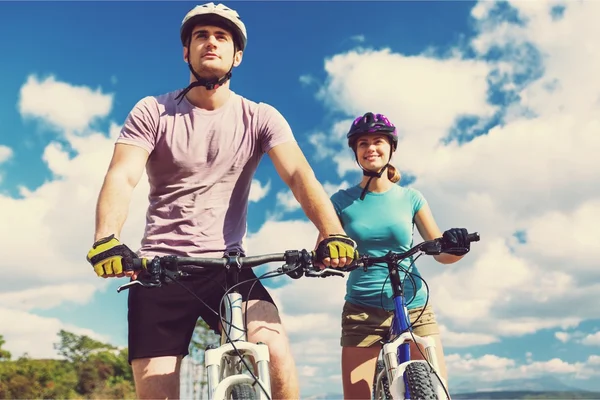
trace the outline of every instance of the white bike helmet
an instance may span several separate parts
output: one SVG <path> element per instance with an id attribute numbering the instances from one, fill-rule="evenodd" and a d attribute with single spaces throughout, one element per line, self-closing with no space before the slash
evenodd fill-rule
<path id="1" fill-rule="evenodd" d="M 180 29 L 180 37 L 182 45 L 189 48 L 192 30 L 197 24 L 207 24 L 219 26 L 230 31 L 233 37 L 234 45 L 234 51 L 240 50 L 244 51 L 247 43 L 247 33 L 246 28 L 240 17 L 236 11 L 222 4 L 215 4 L 211 2 L 194 7 L 194 8 L 187 13 L 182 21 Z M 193 88 L 198 86 L 202 86 L 209 90 L 215 89 L 222 85 L 231 78 L 232 74 L 233 64 L 227 73 L 222 78 L 202 78 L 193 68 L 188 58 L 188 67 L 196 79 L 176 97 L 181 102 L 186 94 Z"/>
<path id="2" fill-rule="evenodd" d="M 186 14 L 182 22 L 180 30 L 181 40 L 183 45 L 187 47 L 193 27 L 199 23 L 215 23 L 218 25 L 225 25 L 231 32 L 234 37 L 234 40 L 239 50 L 244 50 L 247 42 L 247 33 L 246 28 L 239 15 L 236 11 L 222 4 L 216 5 L 212 2 L 196 6 Z"/>

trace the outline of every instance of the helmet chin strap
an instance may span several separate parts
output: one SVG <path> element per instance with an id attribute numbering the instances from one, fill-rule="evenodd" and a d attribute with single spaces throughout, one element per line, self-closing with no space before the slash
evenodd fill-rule
<path id="1" fill-rule="evenodd" d="M 234 60 L 230 69 L 223 77 L 219 78 L 204 78 L 200 77 L 198 73 L 194 69 L 191 64 L 191 63 L 188 57 L 188 66 L 191 72 L 196 79 L 196 81 L 190 83 L 175 99 L 176 101 L 179 97 L 178 105 L 182 101 L 185 95 L 191 90 L 196 87 L 203 86 L 208 90 L 212 90 L 218 88 L 231 78 L 235 60 Z M 188 49 L 188 55 L 189 53 L 189 47 Z M 234 53 L 235 55 L 235 48 Z"/>
<path id="2" fill-rule="evenodd" d="M 355 153 L 355 157 L 358 164 L 363 171 L 363 176 L 369 176 L 369 178 L 361 194 L 360 199 L 360 200 L 364 200 L 365 197 L 369 186 L 373 178 L 380 178 L 385 170 L 387 169 L 390 164 L 388 163 L 391 159 L 392 154 L 390 152 L 390 156 L 388 162 L 378 172 L 371 171 L 364 169 L 358 160 L 358 157 L 356 151 Z"/>

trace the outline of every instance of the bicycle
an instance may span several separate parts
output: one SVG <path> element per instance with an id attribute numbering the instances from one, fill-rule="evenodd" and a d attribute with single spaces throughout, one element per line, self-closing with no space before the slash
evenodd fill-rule
<path id="1" fill-rule="evenodd" d="M 443 252 L 441 237 L 418 244 L 405 252 L 394 252 L 390 251 L 384 256 L 376 257 L 365 255 L 360 257 L 353 266 L 341 268 L 343 272 L 362 267 L 366 272 L 370 266 L 376 263 L 386 263 L 388 268 L 390 281 L 393 291 L 394 306 L 392 323 L 388 337 L 382 341 L 382 349 L 379 355 L 373 382 L 373 396 L 374 400 L 437 399 L 451 398 L 449 393 L 440 375 L 434 340 L 429 337 L 421 337 L 413 333 L 409 320 L 402 284 L 399 275 L 399 262 L 420 252 L 429 255 L 437 255 Z M 410 353 L 410 341 L 423 345 L 426 355 L 417 347 L 425 360 L 411 360 Z M 479 233 L 469 233 L 468 238 L 469 242 L 480 241 Z M 406 274 L 413 280 L 411 273 L 405 270 Z M 423 310 L 416 321 L 422 316 Z"/>
<path id="2" fill-rule="evenodd" d="M 117 293 L 136 285 L 150 288 L 159 287 L 164 283 L 177 280 L 183 277 L 189 277 L 207 268 L 224 268 L 226 275 L 226 290 L 220 304 L 219 315 L 222 327 L 219 346 L 209 345 L 205 351 L 205 368 L 207 375 L 208 399 L 271 400 L 271 389 L 269 367 L 269 352 L 266 344 L 247 342 L 246 321 L 242 312 L 242 296 L 235 287 L 248 281 L 239 282 L 239 273 L 243 267 L 255 267 L 272 262 L 284 262 L 284 265 L 253 280 L 269 278 L 286 274 L 295 280 L 303 276 L 312 277 L 345 276 L 344 272 L 331 268 L 320 269 L 312 265 L 315 254 L 306 250 L 290 250 L 280 253 L 252 256 L 243 256 L 238 252 L 230 252 L 219 258 L 164 256 L 155 256 L 152 260 L 140 258 L 134 260 L 134 269 L 145 269 L 146 277 L 141 277 L 117 288 Z M 250 368 L 245 358 L 250 357 L 257 368 Z M 225 316 L 221 315 L 225 299 L 229 305 L 225 310 Z M 249 375 L 243 372 L 244 365 Z"/>

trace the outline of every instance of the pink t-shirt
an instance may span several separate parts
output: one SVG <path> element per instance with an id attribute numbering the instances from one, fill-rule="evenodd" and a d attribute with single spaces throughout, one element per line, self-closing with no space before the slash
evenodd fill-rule
<path id="1" fill-rule="evenodd" d="M 263 155 L 276 145 L 295 140 L 291 128 L 283 116 L 273 107 L 264 103 L 256 103 L 232 92 L 228 102 L 214 111 L 203 110 L 192 105 L 184 98 L 179 105 L 174 98 L 180 91 L 176 91 L 158 96 L 148 96 L 139 101 L 128 115 L 117 142 L 136 145 L 146 149 L 150 154 L 146 167 L 150 188 L 145 231 L 138 254 L 144 257 L 170 254 L 184 256 L 222 256 L 225 250 L 244 250 L 243 243 L 247 227 L 247 205 L 252 178 Z"/>

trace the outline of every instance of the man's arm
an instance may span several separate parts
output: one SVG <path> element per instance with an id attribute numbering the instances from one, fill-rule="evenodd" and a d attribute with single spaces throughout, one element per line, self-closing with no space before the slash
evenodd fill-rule
<path id="1" fill-rule="evenodd" d="M 331 234 L 345 234 L 344 230 L 341 224 L 329 197 L 322 186 L 316 178 L 314 173 L 296 142 L 287 142 L 273 147 L 268 153 L 271 158 L 278 173 L 282 180 L 286 183 L 301 206 L 307 216 L 314 224 L 323 238 L 327 237 Z"/>
<path id="2" fill-rule="evenodd" d="M 117 240 L 120 236 L 121 230 L 127 217 L 133 191 L 140 179 L 149 155 L 147 151 L 139 146 L 116 143 L 114 149 L 113 155 L 98 198 L 96 210 L 96 223 L 94 241 L 114 234 Z"/>

